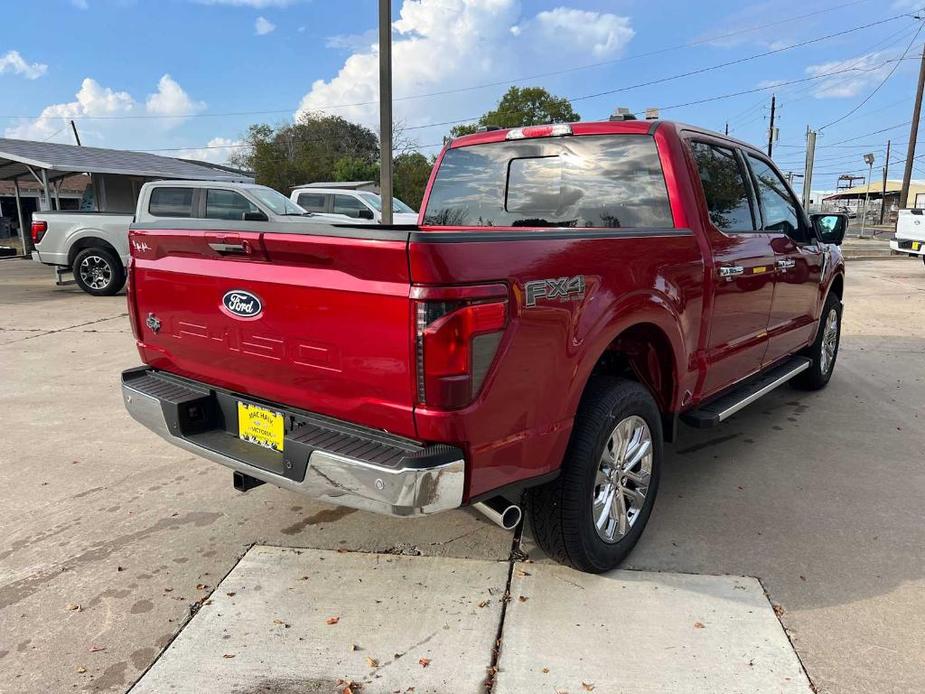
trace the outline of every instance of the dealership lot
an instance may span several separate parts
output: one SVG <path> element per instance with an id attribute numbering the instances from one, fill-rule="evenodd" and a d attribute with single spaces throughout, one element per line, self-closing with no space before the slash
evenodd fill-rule
<path id="1" fill-rule="evenodd" d="M 482 682 L 502 612 L 499 592 L 509 580 L 515 598 L 506 611 L 496 691 L 531 691 L 543 669 L 564 666 L 534 661 L 518 646 L 529 637 L 538 647 L 582 609 L 612 618 L 599 629 L 619 644 L 623 619 L 666 625 L 664 632 L 647 632 L 638 659 L 678 663 L 670 648 L 692 649 L 712 666 L 650 683 L 650 690 L 712 688 L 747 680 L 729 664 L 743 655 L 725 650 L 721 622 L 693 617 L 703 595 L 740 617 L 740 641 L 765 628 L 772 655 L 745 666 L 766 675 L 769 691 L 784 688 L 769 673 L 784 673 L 788 687 L 801 685 L 800 661 L 819 692 L 925 691 L 925 547 L 922 403 L 925 398 L 925 267 L 906 259 L 852 263 L 848 268 L 843 343 L 836 373 L 828 389 L 811 395 L 781 388 L 716 430 L 686 430 L 669 452 L 658 504 L 647 532 L 623 570 L 606 585 L 550 565 L 534 550 L 527 530 L 521 547 L 534 563 L 519 562 L 508 572 L 513 537 L 468 510 L 422 520 L 402 521 L 317 504 L 266 485 L 243 496 L 232 490 L 230 472 L 172 448 L 132 421 L 122 409 L 118 372 L 137 363 L 122 296 L 93 299 L 74 287 L 54 287 L 50 271 L 26 261 L 0 261 L 0 392 L 5 424 L 0 451 L 0 518 L 0 691 L 126 690 L 144 674 L 168 644 L 171 648 L 139 685 L 140 691 L 158 691 L 155 678 L 182 683 L 199 634 L 218 659 L 202 671 L 223 668 L 254 691 L 313 691 L 330 691 L 338 677 L 356 678 L 365 658 L 401 663 L 382 634 L 361 630 L 333 637 L 328 672 L 310 674 L 291 662 L 284 682 L 253 678 L 280 669 L 278 645 L 311 659 L 295 639 L 326 633 L 297 622 L 298 602 L 269 602 L 252 592 L 287 592 L 344 581 L 355 560 L 407 565 L 415 601 L 400 602 L 403 619 L 418 605 L 425 625 L 433 626 L 455 608 L 438 601 L 436 593 L 461 581 L 460 632 L 449 636 L 425 669 L 409 652 L 401 685 L 412 686 L 419 672 L 424 686 L 441 692 L 441 682 Z M 548 684 L 581 692 L 582 675 L 602 683 L 593 663 L 600 631 L 562 633 L 572 679 Z M 676 593 L 643 615 L 619 608 L 641 585 Z M 440 656 L 455 648 L 454 637 L 485 653 L 476 663 L 453 656 L 455 671 L 441 670 Z M 772 603 L 800 660 L 793 659 L 776 621 L 747 622 L 748 609 L 773 616 Z M 270 558 L 282 566 L 257 584 L 241 578 Z M 388 603 L 403 587 L 393 580 L 375 599 Z M 342 658 L 353 641 L 367 649 L 374 635 L 377 649 Z M 302 553 L 265 549 L 263 545 L 338 551 Z M 241 619 L 266 616 L 266 634 Z M 650 571 L 704 575 L 660 579 Z M 749 596 L 739 602 L 721 597 L 727 589 Z M 715 641 L 697 653 L 699 634 Z M 371 677 L 366 690 L 377 691 L 385 683 Z M 235 649 L 217 643 L 227 631 Z M 590 591 L 602 591 L 599 604 L 587 599 Z M 287 614 L 271 615 L 274 603 Z"/>

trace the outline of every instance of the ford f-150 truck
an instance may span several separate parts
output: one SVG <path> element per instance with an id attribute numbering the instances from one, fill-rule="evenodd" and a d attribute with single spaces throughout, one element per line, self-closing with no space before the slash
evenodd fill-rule
<path id="1" fill-rule="evenodd" d="M 256 232 L 245 223 L 164 219 L 132 225 L 128 304 L 142 365 L 122 375 L 125 407 L 135 418 L 177 446 L 229 467 L 242 491 L 267 481 L 327 502 L 399 516 L 416 516 L 472 505 L 507 527 L 519 521 L 522 496 L 536 541 L 551 556 L 585 571 L 605 571 L 617 565 L 639 538 L 654 506 L 666 441 L 675 441 L 679 420 L 700 428 L 715 426 L 757 398 L 788 381 L 802 388 L 821 389 L 832 376 L 839 344 L 845 269 L 839 247 L 848 220 L 841 214 L 809 218 L 771 160 L 747 144 L 694 127 L 667 122 L 622 121 L 489 130 L 453 140 L 442 151 L 432 174 L 417 225 L 384 227 L 314 224 Z"/>
<path id="2" fill-rule="evenodd" d="M 925 210 L 919 209 L 905 209 L 899 211 L 895 236 L 890 242 L 891 249 L 896 252 L 920 257 L 925 262 Z"/>

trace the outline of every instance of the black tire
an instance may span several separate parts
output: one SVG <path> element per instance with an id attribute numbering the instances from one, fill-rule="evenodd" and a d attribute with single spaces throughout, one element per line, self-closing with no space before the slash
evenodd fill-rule
<path id="1" fill-rule="evenodd" d="M 626 557 L 640 537 L 651 513 L 658 487 L 663 451 L 661 417 L 657 406 L 647 389 L 637 382 L 615 377 L 594 377 L 583 396 L 559 477 L 551 482 L 528 490 L 527 510 L 535 540 L 544 552 L 559 562 L 585 572 L 600 573 L 613 569 Z M 625 422 L 637 422 L 637 418 L 645 422 L 651 437 L 650 455 L 643 458 L 652 464 L 643 501 L 630 524 L 620 537 L 608 542 L 600 534 L 594 521 L 595 496 L 604 486 L 599 484 L 603 454 L 618 424 Z M 609 528 L 612 516 L 608 514 L 606 522 Z"/>
<path id="2" fill-rule="evenodd" d="M 72 267 L 73 276 L 78 286 L 87 293 L 96 296 L 106 296 L 113 295 L 120 291 L 124 285 L 126 280 L 125 268 L 117 255 L 108 249 L 99 247 L 90 247 L 80 251 L 75 258 Z"/>
<path id="3" fill-rule="evenodd" d="M 812 360 L 811 366 L 793 379 L 790 383 L 797 389 L 810 391 L 824 388 L 828 383 L 834 370 L 837 359 L 840 342 L 840 334 L 842 318 L 842 303 L 836 295 L 830 294 L 827 298 L 821 313 L 816 337 L 813 343 L 803 354 Z M 830 358 L 824 359 L 823 351 L 826 340 L 826 327 L 833 311 L 836 319 L 833 347 Z"/>

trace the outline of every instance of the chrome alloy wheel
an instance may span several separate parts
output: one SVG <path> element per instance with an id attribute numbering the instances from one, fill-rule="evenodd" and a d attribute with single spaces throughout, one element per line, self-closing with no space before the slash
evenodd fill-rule
<path id="1" fill-rule="evenodd" d="M 835 308 L 831 308 L 825 320 L 824 328 L 821 346 L 820 361 L 820 369 L 823 375 L 828 374 L 835 360 L 838 338 L 838 314 Z"/>
<path id="2" fill-rule="evenodd" d="M 81 261 L 79 268 L 79 273 L 82 280 L 89 288 L 96 290 L 101 290 L 106 288 L 112 280 L 113 275 L 113 271 L 107 259 L 96 255 L 89 255 Z"/>
<path id="3" fill-rule="evenodd" d="M 592 517 L 599 537 L 607 543 L 615 543 L 628 533 L 642 511 L 649 488 L 653 462 L 653 443 L 650 429 L 645 420 L 635 414 L 624 419 L 617 424 L 606 441 L 599 463 L 593 493 Z"/>

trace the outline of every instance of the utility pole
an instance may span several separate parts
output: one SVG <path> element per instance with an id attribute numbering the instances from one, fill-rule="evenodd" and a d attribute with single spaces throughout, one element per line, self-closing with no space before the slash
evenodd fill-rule
<path id="1" fill-rule="evenodd" d="M 867 184 L 865 194 L 861 227 L 858 237 L 863 240 L 865 231 L 867 214 L 868 209 L 869 195 L 872 184 L 872 168 L 875 158 L 873 153 L 868 153 L 864 155 L 864 161 L 869 165 L 869 173 L 867 179 Z"/>
<path id="2" fill-rule="evenodd" d="M 804 210 L 809 211 L 811 195 L 812 180 L 816 139 L 816 132 L 807 126 L 806 137 L 806 153 L 804 173 L 802 201 Z"/>
<path id="3" fill-rule="evenodd" d="M 82 146 L 78 133 L 75 122 L 74 120 L 70 120 L 70 124 L 74 135 L 77 146 Z"/>
<path id="4" fill-rule="evenodd" d="M 392 77 L 391 54 L 391 0 L 379 0 L 379 90 L 380 112 L 380 184 L 381 206 L 381 225 L 391 225 L 393 221 L 392 136 Z"/>
<path id="5" fill-rule="evenodd" d="M 729 125 L 728 121 L 726 121 L 725 126 L 725 130 L 724 134 L 727 136 L 729 135 Z"/>
<path id="6" fill-rule="evenodd" d="M 925 48 L 924 46 L 921 60 L 916 94 L 912 118 L 906 159 L 899 204 L 900 209 L 906 208 L 908 204 L 909 189 L 913 167 L 923 93 L 923 87 L 925 87 Z"/>
<path id="7" fill-rule="evenodd" d="M 772 157 L 774 134 L 775 136 L 775 123 L 776 101 L 776 96 L 772 93 L 770 113 L 770 122 L 767 151 L 768 157 Z"/>
<path id="8" fill-rule="evenodd" d="M 888 140 L 886 152 L 885 164 L 883 168 L 881 206 L 879 218 L 879 224 L 883 226 L 886 198 L 886 193 L 891 149 L 891 140 Z"/>

